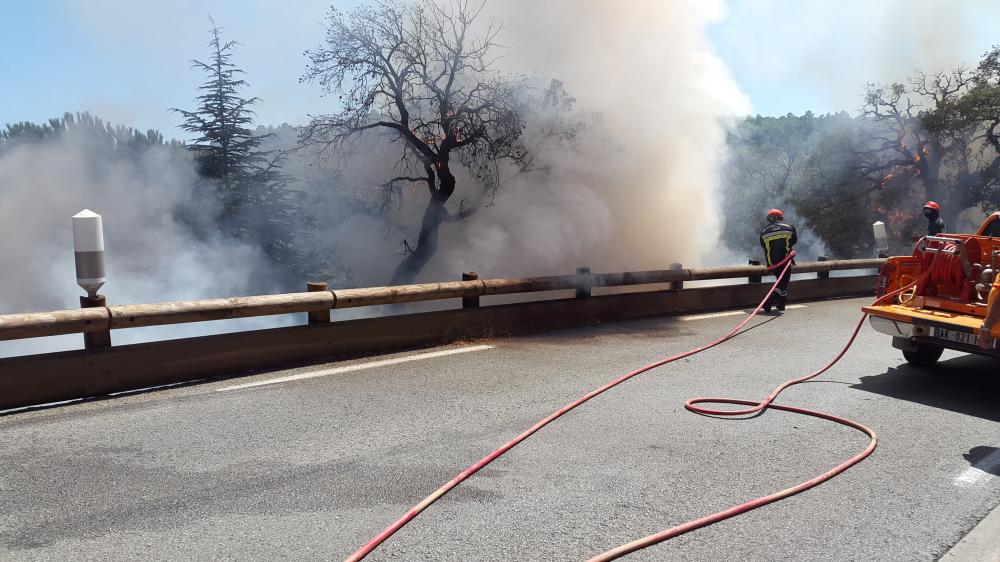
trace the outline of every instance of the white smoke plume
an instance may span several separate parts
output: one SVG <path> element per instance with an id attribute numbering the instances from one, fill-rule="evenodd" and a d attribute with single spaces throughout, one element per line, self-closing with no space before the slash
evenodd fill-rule
<path id="1" fill-rule="evenodd" d="M 745 113 L 750 107 L 723 62 L 713 53 L 705 28 L 724 15 L 722 2 L 635 0 L 608 3 L 600 0 L 565 0 L 542 2 L 514 0 L 486 6 L 508 26 L 501 41 L 510 51 L 500 64 L 508 71 L 563 80 L 568 93 L 576 98 L 578 111 L 597 114 L 600 128 L 586 132 L 574 150 L 546 153 L 549 177 L 528 176 L 506 185 L 497 196 L 495 206 L 480 211 L 462 223 L 442 229 L 442 250 L 423 276 L 429 278 L 474 269 L 485 275 L 566 273 L 583 264 L 600 271 L 664 268 L 677 261 L 693 267 L 716 245 L 718 226 L 713 198 L 725 139 L 719 116 Z"/>

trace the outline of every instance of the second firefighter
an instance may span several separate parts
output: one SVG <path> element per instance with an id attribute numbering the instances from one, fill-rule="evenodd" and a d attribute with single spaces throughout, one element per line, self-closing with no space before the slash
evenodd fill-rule
<path id="1" fill-rule="evenodd" d="M 782 262 L 792 251 L 794 245 L 797 241 L 797 234 L 794 226 L 782 222 L 784 218 L 782 211 L 778 209 L 771 209 L 767 215 L 767 226 L 760 232 L 760 242 L 765 254 L 765 263 L 770 268 Z M 790 278 L 790 273 L 781 277 L 775 290 L 764 306 L 765 312 L 770 313 L 773 304 L 780 311 L 784 311 L 787 301 L 787 289 Z M 777 268 L 771 272 L 777 276 L 781 275 L 783 268 Z"/>

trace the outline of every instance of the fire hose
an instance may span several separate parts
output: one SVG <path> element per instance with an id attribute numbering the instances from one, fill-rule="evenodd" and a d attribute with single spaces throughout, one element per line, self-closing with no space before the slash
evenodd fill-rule
<path id="1" fill-rule="evenodd" d="M 590 562 L 613 560 L 627 554 L 797 494 L 832 478 L 869 456 L 877 446 L 877 435 L 873 430 L 857 422 L 822 412 L 773 403 L 778 395 L 789 387 L 813 379 L 833 367 L 846 353 L 853 344 L 868 314 L 864 314 L 857 324 L 848 342 L 832 361 L 820 369 L 808 375 L 790 380 L 780 385 L 763 400 L 758 402 L 740 399 L 703 397 L 688 399 L 684 408 L 696 413 L 711 416 L 741 416 L 755 414 L 767 409 L 781 410 L 829 420 L 861 431 L 870 437 L 870 443 L 865 449 L 834 468 L 801 484 L 633 541 L 591 558 Z M 552 413 L 461 472 L 415 506 L 347 558 L 347 562 L 360 561 L 386 540 L 446 493 L 508 451 L 556 419 L 604 392 L 642 373 L 715 347 L 735 337 L 761 310 L 768 301 L 785 275 L 789 275 L 794 251 L 768 269 L 772 271 L 781 270 L 774 284 L 751 314 L 725 335 L 709 343 L 647 365 L 619 377 L 592 391 Z M 876 305 L 925 280 L 934 268 L 934 262 L 916 281 L 876 299 Z M 736 410 L 713 410 L 696 405 L 709 403 L 742 405 L 749 407 Z"/>

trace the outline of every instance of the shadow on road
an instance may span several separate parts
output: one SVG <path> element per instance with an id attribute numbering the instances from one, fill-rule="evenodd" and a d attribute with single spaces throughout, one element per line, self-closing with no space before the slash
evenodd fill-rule
<path id="1" fill-rule="evenodd" d="M 989 446 L 979 446 L 971 448 L 969 452 L 963 455 L 970 465 L 992 475 L 1000 476 L 1000 448 Z"/>
<path id="2" fill-rule="evenodd" d="M 852 385 L 852 388 L 981 418 L 1000 423 L 1000 362 L 993 358 L 969 355 L 941 362 L 933 368 L 919 368 L 906 364 L 888 370 L 883 374 L 861 378 L 861 384 Z"/>

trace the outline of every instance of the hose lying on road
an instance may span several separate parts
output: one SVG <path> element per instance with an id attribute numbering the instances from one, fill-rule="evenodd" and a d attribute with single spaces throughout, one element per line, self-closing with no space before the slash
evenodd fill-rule
<path id="1" fill-rule="evenodd" d="M 687 409 L 700 414 L 720 416 L 749 415 L 771 408 L 822 418 L 855 428 L 867 434 L 871 440 L 866 449 L 835 468 L 802 484 L 684 524 L 618 547 L 591 559 L 591 562 L 611 560 L 646 547 L 793 495 L 822 483 L 864 459 L 876 448 L 877 437 L 874 431 L 856 422 L 828 414 L 774 403 L 774 399 L 786 388 L 809 380 L 825 372 L 840 360 L 853 343 L 867 315 L 863 315 L 847 344 L 831 362 L 821 369 L 807 376 L 791 380 L 777 387 L 767 398 L 759 402 L 725 398 L 693 398 L 684 403 Z M 347 558 L 347 562 L 355 562 L 363 559 L 382 543 L 442 496 L 484 467 L 556 419 L 602 393 L 640 374 L 720 345 L 737 335 L 760 311 L 776 289 L 781 278 L 789 273 L 794 252 L 769 269 L 782 271 L 777 280 L 751 314 L 725 335 L 709 343 L 647 365 L 624 375 L 594 390 L 554 412 L 461 472 L 411 509 Z M 724 403 L 752 406 L 741 410 L 725 411 L 708 410 L 695 405 L 702 403 Z M 894 296 L 909 286 L 880 297 L 877 303 Z"/>

